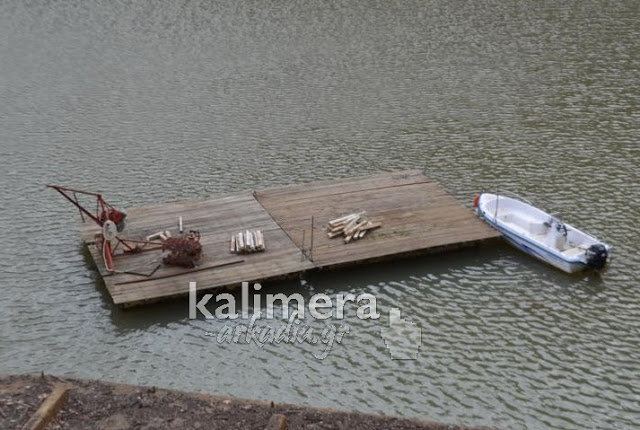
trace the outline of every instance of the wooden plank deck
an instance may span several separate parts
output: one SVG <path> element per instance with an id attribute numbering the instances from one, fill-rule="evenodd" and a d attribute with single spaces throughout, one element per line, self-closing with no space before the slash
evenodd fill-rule
<path id="1" fill-rule="evenodd" d="M 148 273 L 159 266 L 151 276 L 106 272 L 100 252 L 92 245 L 97 229 L 96 225 L 84 224 L 81 231 L 115 304 L 127 307 L 188 294 L 189 282 L 196 281 L 201 291 L 239 284 L 244 281 L 256 282 L 293 276 L 307 270 L 362 263 L 368 260 L 388 259 L 395 256 L 472 244 L 500 236 L 419 171 L 406 171 L 296 185 L 237 193 L 190 202 L 182 202 L 128 209 L 127 237 L 142 238 L 152 233 L 168 230 L 177 235 L 177 219 L 183 216 L 184 230 L 200 230 L 204 258 L 194 270 L 159 265 L 161 258 L 159 250 L 115 257 L 116 270 Z M 382 222 L 382 228 L 372 231 L 363 239 L 347 244 L 340 238 L 328 239 L 325 230 L 327 222 L 342 215 L 365 210 L 370 219 Z M 247 255 L 234 255 L 229 252 L 230 234 L 247 229 L 261 229 L 264 233 L 268 251 Z M 313 250 L 310 249 L 312 216 L 313 220 Z M 310 258 L 302 258 L 303 247 Z"/>

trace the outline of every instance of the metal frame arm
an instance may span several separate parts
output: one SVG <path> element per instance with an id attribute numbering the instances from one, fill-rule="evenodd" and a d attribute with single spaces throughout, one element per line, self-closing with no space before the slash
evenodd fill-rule
<path id="1" fill-rule="evenodd" d="M 73 193 L 74 195 L 78 193 L 91 196 L 96 197 L 98 204 L 98 208 L 105 205 L 105 202 L 100 194 L 69 188 L 59 186 L 55 185 L 47 185 L 47 187 L 54 189 L 75 206 L 76 206 L 82 215 L 86 215 L 97 224 L 102 227 L 103 223 L 98 217 L 98 213 L 94 214 L 85 208 L 75 199 L 71 198 L 67 193 L 68 192 Z"/>

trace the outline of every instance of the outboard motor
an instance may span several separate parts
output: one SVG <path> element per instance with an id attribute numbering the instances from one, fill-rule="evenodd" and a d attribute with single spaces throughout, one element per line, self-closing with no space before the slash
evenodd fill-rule
<path id="1" fill-rule="evenodd" d="M 585 253 L 586 259 L 586 265 L 590 268 L 597 270 L 600 270 L 606 265 L 608 254 L 607 250 L 605 246 L 601 244 L 594 244 L 589 247 Z"/>

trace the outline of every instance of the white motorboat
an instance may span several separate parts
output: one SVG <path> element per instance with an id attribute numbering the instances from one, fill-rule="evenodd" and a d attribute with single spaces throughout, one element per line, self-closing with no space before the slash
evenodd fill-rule
<path id="1" fill-rule="evenodd" d="M 606 265 L 610 250 L 610 246 L 562 221 L 557 217 L 549 214 L 535 207 L 523 199 L 488 193 L 483 193 L 476 196 L 474 202 L 478 215 L 503 234 L 506 240 L 523 251 L 568 273 L 573 273 L 587 269 L 601 270 Z"/>

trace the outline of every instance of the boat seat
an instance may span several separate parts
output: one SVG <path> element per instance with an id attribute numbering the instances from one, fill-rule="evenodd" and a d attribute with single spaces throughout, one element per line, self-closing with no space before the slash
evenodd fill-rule
<path id="1" fill-rule="evenodd" d="M 533 236 L 544 235 L 548 232 L 549 226 L 530 217 L 524 217 L 518 214 L 509 212 L 504 214 L 499 215 L 499 219 L 500 219 L 507 223 L 513 224 L 523 229 L 528 233 Z"/>

